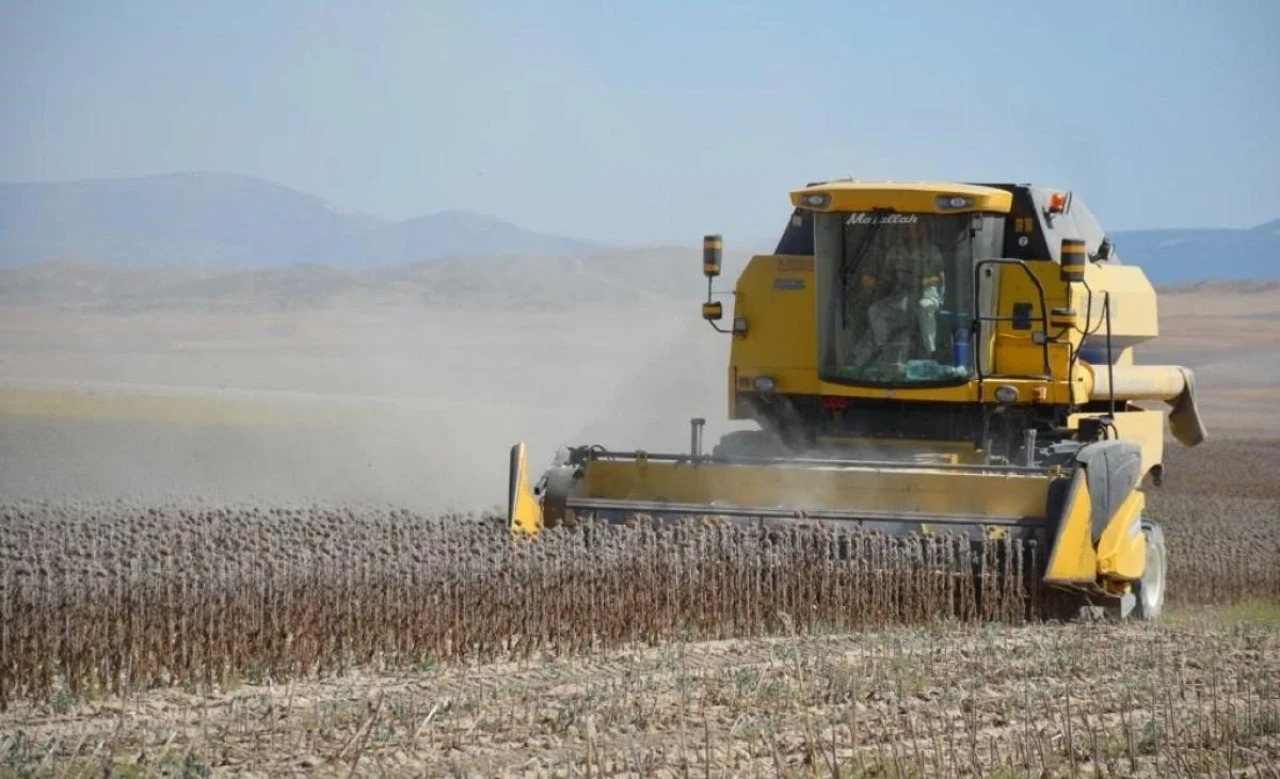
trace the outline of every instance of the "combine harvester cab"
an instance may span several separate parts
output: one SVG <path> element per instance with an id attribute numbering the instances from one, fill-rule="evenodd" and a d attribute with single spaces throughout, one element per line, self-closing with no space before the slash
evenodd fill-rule
<path id="1" fill-rule="evenodd" d="M 688 452 L 615 451 L 597 445 L 574 446 L 534 480 L 524 443 L 511 448 L 509 523 L 520 536 L 589 518 L 621 523 L 640 517 L 662 520 L 706 519 L 766 525 L 816 524 L 878 531 L 895 538 L 957 533 L 973 542 L 1029 542 L 1042 551 L 1031 574 L 1038 586 L 1064 594 L 1070 607 L 1101 606 L 1114 614 L 1154 620 L 1163 606 L 1167 550 L 1160 527 L 1145 516 L 1145 485 L 1161 483 L 1166 413 L 1139 404 L 1163 401 L 1173 437 L 1185 447 L 1204 441 L 1191 370 L 1180 367 L 1135 365 L 1134 348 L 1158 335 L 1156 293 L 1141 269 L 1125 265 L 1083 202 L 1070 192 L 1028 185 L 837 181 L 812 184 L 791 193 L 793 212 L 774 254 L 753 257 L 737 280 L 729 324 L 711 286 L 721 269 L 722 241 L 716 234 L 704 238 L 703 270 L 709 284 L 702 317 L 732 340 L 728 380 L 728 418 L 754 421 L 760 429 L 730 433 L 704 453 L 701 418 L 693 420 Z"/>

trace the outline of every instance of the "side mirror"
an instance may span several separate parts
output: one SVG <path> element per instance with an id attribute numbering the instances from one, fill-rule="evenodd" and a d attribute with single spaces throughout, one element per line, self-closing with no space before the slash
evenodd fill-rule
<path id="1" fill-rule="evenodd" d="M 703 242 L 703 273 L 709 279 L 714 278 L 720 274 L 723 242 L 720 235 L 705 235 Z"/>
<path id="2" fill-rule="evenodd" d="M 1109 237 L 1104 237 L 1101 242 L 1097 254 L 1092 257 L 1093 262 L 1110 260 L 1113 252 L 1113 245 Z"/>

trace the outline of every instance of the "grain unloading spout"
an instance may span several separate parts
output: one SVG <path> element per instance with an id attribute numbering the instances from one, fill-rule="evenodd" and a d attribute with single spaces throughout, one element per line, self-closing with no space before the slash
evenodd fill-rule
<path id="1" fill-rule="evenodd" d="M 1181 366 L 1113 365 L 1087 365 L 1090 382 L 1089 398 L 1095 401 L 1106 401 L 1117 399 L 1125 401 L 1156 400 L 1165 402 L 1170 408 L 1169 416 L 1170 432 L 1183 445 L 1189 447 L 1197 446 L 1206 439 L 1207 433 L 1199 413 L 1195 395 L 1195 376 L 1192 370 Z"/>

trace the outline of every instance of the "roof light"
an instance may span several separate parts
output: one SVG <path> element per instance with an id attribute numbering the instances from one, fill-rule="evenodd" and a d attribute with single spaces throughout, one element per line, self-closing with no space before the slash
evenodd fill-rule
<path id="1" fill-rule="evenodd" d="M 1067 202 L 1067 197 L 1065 193 L 1059 192 L 1053 192 L 1050 198 L 1049 209 L 1049 213 L 1063 213 Z"/>
<path id="2" fill-rule="evenodd" d="M 827 193 L 816 193 L 807 195 L 803 199 L 804 204 L 812 208 L 822 209 L 829 207 L 831 200 L 831 196 Z"/>
<path id="3" fill-rule="evenodd" d="M 973 198 L 965 196 L 955 195 L 939 195 L 936 200 L 938 209 L 947 210 L 969 208 L 973 206 L 974 202 Z"/>

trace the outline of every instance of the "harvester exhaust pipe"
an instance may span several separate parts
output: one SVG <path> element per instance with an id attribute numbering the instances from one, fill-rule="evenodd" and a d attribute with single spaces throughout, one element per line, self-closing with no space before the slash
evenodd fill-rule
<path id="1" fill-rule="evenodd" d="M 691 436 L 690 451 L 693 458 L 702 457 L 703 428 L 705 423 L 705 418 L 693 418 L 691 421 Z"/>

